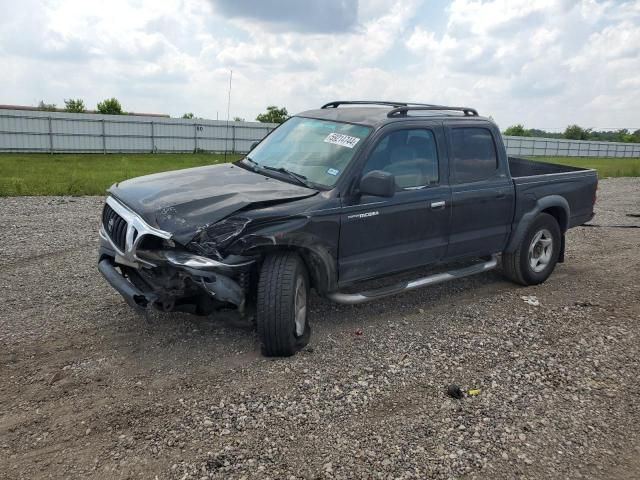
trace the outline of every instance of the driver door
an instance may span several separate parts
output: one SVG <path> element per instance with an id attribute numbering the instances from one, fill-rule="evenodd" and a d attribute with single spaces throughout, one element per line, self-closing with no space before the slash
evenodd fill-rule
<path id="1" fill-rule="evenodd" d="M 446 156 L 440 153 L 445 148 L 441 126 L 416 127 L 413 121 L 410 127 L 395 126 L 382 132 L 367 156 L 361 175 L 373 170 L 381 170 L 394 174 L 396 182 L 396 193 L 388 198 L 366 195 L 358 195 L 347 201 L 342 209 L 339 251 L 339 281 L 341 285 L 414 268 L 437 262 L 445 255 L 448 243 L 451 192 L 446 180 L 444 160 Z"/>

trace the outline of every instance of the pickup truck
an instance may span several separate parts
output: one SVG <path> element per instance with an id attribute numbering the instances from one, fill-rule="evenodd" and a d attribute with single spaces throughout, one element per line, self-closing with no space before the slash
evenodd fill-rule
<path id="1" fill-rule="evenodd" d="M 476 109 L 400 102 L 336 101 L 291 117 L 258 143 L 240 161 L 149 175 L 112 185 L 102 213 L 98 270 L 132 307 L 206 315 L 232 307 L 255 322 L 265 356 L 290 356 L 308 343 L 310 334 L 308 307 L 310 289 L 335 302 L 354 304 L 496 268 L 522 286 L 543 283 L 565 256 L 565 232 L 592 219 L 598 181 L 596 171 L 508 157 L 499 129 L 492 120 L 479 116 Z M 370 280 L 395 278 L 428 266 L 438 273 L 371 289 Z"/>

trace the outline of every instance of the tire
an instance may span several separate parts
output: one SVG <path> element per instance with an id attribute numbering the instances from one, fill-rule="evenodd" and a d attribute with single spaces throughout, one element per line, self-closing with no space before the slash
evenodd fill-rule
<path id="1" fill-rule="evenodd" d="M 294 252 L 278 252 L 265 257 L 259 276 L 256 315 L 258 333 L 262 346 L 263 354 L 270 357 L 291 356 L 306 345 L 310 337 L 310 326 L 307 318 L 309 290 L 309 278 L 304 264 L 298 254 Z"/>
<path id="2" fill-rule="evenodd" d="M 545 281 L 552 273 L 558 260 L 561 248 L 561 232 L 558 223 L 554 217 L 545 213 L 541 213 L 535 219 L 526 232 L 521 243 L 513 253 L 504 253 L 502 257 L 502 269 L 505 276 L 515 282 L 525 286 L 539 284 Z"/>

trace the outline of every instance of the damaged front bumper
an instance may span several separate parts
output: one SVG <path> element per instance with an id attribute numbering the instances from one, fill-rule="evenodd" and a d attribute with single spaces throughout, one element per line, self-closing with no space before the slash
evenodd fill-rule
<path id="1" fill-rule="evenodd" d="M 138 252 L 139 256 L 149 263 L 153 263 L 154 267 L 133 265 L 129 262 L 121 263 L 121 257 L 108 245 L 101 244 L 99 253 L 98 270 L 115 290 L 119 292 L 130 306 L 145 309 L 152 306 L 162 310 L 174 310 L 173 306 L 180 303 L 186 298 L 193 298 L 198 292 L 206 295 L 218 302 L 235 305 L 241 312 L 245 307 L 246 293 L 243 278 L 250 270 L 256 260 L 243 258 L 231 258 L 229 263 L 210 259 L 185 252 L 165 250 L 161 251 Z M 152 282 L 152 276 L 143 273 L 156 271 L 156 277 L 172 278 L 172 284 L 167 281 Z M 131 282 L 132 275 L 138 276 L 143 282 Z"/>
<path id="2" fill-rule="evenodd" d="M 98 270 L 115 290 L 122 296 L 129 305 L 135 308 L 146 308 L 158 299 L 149 293 L 143 292 L 126 279 L 116 268 L 116 264 L 111 257 L 102 257 L 98 263 Z"/>
<path id="3" fill-rule="evenodd" d="M 181 307 L 190 306 L 202 313 L 209 312 L 214 304 L 218 306 L 231 304 L 243 311 L 246 299 L 246 278 L 255 262 L 253 258 L 229 256 L 220 260 L 216 260 L 175 248 L 146 248 L 139 232 L 164 241 L 170 241 L 170 235 L 161 231 L 159 236 L 134 213 L 110 198 L 107 202 L 126 222 L 127 236 L 124 248 L 119 248 L 117 244 L 105 230 L 105 222 L 108 227 L 108 219 L 103 221 L 100 231 L 100 241 L 98 269 L 108 282 L 132 307 L 145 309 L 151 307 L 166 311 L 179 310 L 192 311 Z"/>

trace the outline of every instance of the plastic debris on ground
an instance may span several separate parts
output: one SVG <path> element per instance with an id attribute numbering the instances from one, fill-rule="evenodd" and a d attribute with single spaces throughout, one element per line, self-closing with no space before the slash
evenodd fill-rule
<path id="1" fill-rule="evenodd" d="M 521 296 L 521 299 L 525 301 L 525 303 L 526 303 L 533 306 L 539 306 L 540 302 L 535 295 L 531 295 L 527 296 Z"/>

